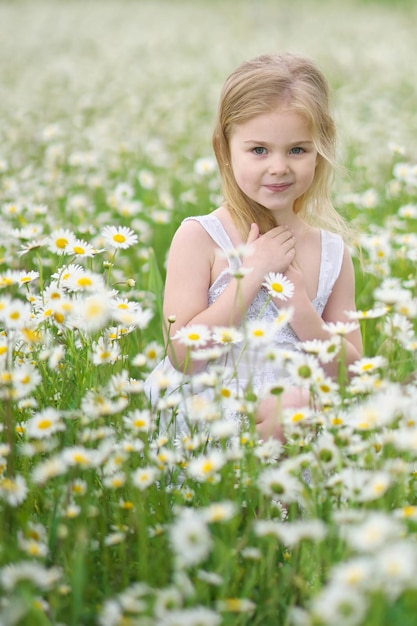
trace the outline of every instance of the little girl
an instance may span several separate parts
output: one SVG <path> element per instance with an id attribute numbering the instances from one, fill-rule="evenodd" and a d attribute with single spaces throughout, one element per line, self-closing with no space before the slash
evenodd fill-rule
<path id="1" fill-rule="evenodd" d="M 329 111 L 329 89 L 325 78 L 311 60 L 291 54 L 260 56 L 239 66 L 228 78 L 222 90 L 213 140 L 214 149 L 222 178 L 224 203 L 209 215 L 186 218 L 176 232 L 169 252 L 164 299 L 164 316 L 167 323 L 168 356 L 151 375 L 145 386 L 154 404 L 161 392 L 161 375 L 182 374 L 180 386 L 183 401 L 177 417 L 177 429 L 186 430 L 189 423 L 184 399 L 199 391 L 192 383 L 209 363 L 194 356 L 184 339 L 184 329 L 205 328 L 211 331 L 228 328 L 244 330 L 252 322 L 267 322 L 271 327 L 286 309 L 291 310 L 290 326 L 274 331 L 271 345 L 287 359 L 259 359 L 259 351 L 241 335 L 231 333 L 237 340 L 215 364 L 229 367 L 224 383 L 234 386 L 237 398 L 249 390 L 257 397 L 256 429 L 261 437 L 283 437 L 277 409 L 309 404 L 309 390 L 289 384 L 279 398 L 269 392 L 286 376 L 285 365 L 289 354 L 299 352 L 301 343 L 314 339 L 324 341 L 331 338 L 323 323 L 348 322 L 347 312 L 355 310 L 354 270 L 350 255 L 342 237 L 349 229 L 330 201 L 330 188 L 335 162 L 335 125 Z M 293 296 L 285 300 L 272 297 L 264 285 L 266 276 L 272 272 L 281 274 L 294 285 Z M 343 338 L 343 357 L 347 366 L 362 356 L 361 330 L 356 328 Z M 339 364 L 336 359 L 323 366 L 329 376 L 336 377 Z M 162 391 L 167 396 L 174 388 Z"/>

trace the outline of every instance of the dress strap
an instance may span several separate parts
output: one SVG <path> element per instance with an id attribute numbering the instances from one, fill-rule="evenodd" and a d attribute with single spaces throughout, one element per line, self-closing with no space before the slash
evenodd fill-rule
<path id="1" fill-rule="evenodd" d="M 207 214 L 209 215 L 197 216 L 192 216 L 184 219 L 184 222 L 190 220 L 196 220 L 201 224 L 210 236 L 221 249 L 227 252 L 233 249 L 233 245 L 230 238 L 219 219 L 214 214 Z"/>
<path id="2" fill-rule="evenodd" d="M 342 264 L 344 252 L 344 242 L 341 236 L 335 233 L 321 229 L 321 238 L 322 242 L 321 251 L 322 256 L 320 276 L 317 296 L 320 297 L 326 292 L 330 293 L 336 281 L 339 276 Z"/>

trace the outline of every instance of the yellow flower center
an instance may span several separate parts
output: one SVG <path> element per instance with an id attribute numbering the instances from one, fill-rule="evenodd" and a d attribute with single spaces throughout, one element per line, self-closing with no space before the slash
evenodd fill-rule
<path id="1" fill-rule="evenodd" d="M 214 469 L 214 465 L 213 461 L 209 460 L 208 460 L 206 461 L 205 461 L 202 467 L 202 470 L 204 474 L 208 474 L 212 472 Z"/>
<path id="2" fill-rule="evenodd" d="M 93 282 L 91 279 L 91 278 L 85 276 L 80 278 L 79 277 L 78 284 L 81 287 L 87 287 L 92 286 Z"/>
<path id="3" fill-rule="evenodd" d="M 122 234 L 120 233 L 118 233 L 114 235 L 114 241 L 118 243 L 123 243 L 126 241 L 126 237 Z"/>
<path id="4" fill-rule="evenodd" d="M 67 239 L 62 237 L 63 238 L 58 238 L 55 243 L 57 248 L 64 249 L 68 244 L 69 243 Z"/>
<path id="5" fill-rule="evenodd" d="M 190 333 L 188 337 L 191 341 L 196 341 L 200 339 L 200 335 L 197 333 Z"/>

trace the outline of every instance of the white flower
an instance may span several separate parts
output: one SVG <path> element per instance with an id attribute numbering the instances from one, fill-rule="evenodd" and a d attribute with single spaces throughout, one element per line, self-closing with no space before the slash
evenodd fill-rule
<path id="1" fill-rule="evenodd" d="M 205 175 L 210 174 L 216 171 L 216 160 L 212 157 L 203 157 L 198 159 L 197 159 L 194 165 L 194 170 L 196 174 L 201 175 Z"/>
<path id="2" fill-rule="evenodd" d="M 240 343 L 243 339 L 243 333 L 239 330 L 233 327 L 215 326 L 217 327 L 213 327 L 212 336 L 213 340 L 217 343 L 226 345 L 234 343 Z"/>
<path id="3" fill-rule="evenodd" d="M 11 507 L 16 507 L 22 503 L 26 498 L 28 491 L 28 487 L 25 478 L 19 474 L 13 477 L 7 477 L 3 476 L 0 480 L 0 498 L 6 501 Z"/>
<path id="4" fill-rule="evenodd" d="M 322 324 L 322 327 L 326 330 L 332 335 L 344 336 L 349 334 L 355 330 L 359 329 L 359 324 L 356 322 L 345 322 L 339 321 L 335 323 L 330 322 Z"/>
<path id="5" fill-rule="evenodd" d="M 363 358 L 350 365 L 348 369 L 352 372 L 356 374 L 368 373 L 373 372 L 377 369 L 382 368 L 387 366 L 388 362 L 386 358 L 382 356 L 377 356 L 375 357 Z"/>
<path id="6" fill-rule="evenodd" d="M 281 467 L 272 467 L 262 471 L 258 479 L 258 485 L 261 492 L 270 496 L 278 497 L 282 502 L 287 503 L 298 501 L 302 491 L 302 486 L 297 478 Z"/>
<path id="7" fill-rule="evenodd" d="M 63 229 L 58 229 L 52 232 L 48 238 L 47 242 L 48 249 L 52 252 L 59 254 L 59 255 L 68 254 L 71 247 L 75 241 L 76 237 L 74 233 L 68 229 L 61 228 Z"/>
<path id="8" fill-rule="evenodd" d="M 153 466 L 148 466 L 139 468 L 132 473 L 132 483 L 142 491 L 152 485 L 156 480 L 159 474 L 159 472 L 157 468 Z"/>
<path id="9" fill-rule="evenodd" d="M 170 542 L 178 564 L 182 567 L 192 567 L 204 561 L 208 556 L 212 547 L 213 542 L 206 522 L 198 511 L 191 509 L 183 509 L 169 529 Z"/>
<path id="10" fill-rule="evenodd" d="M 246 328 L 246 334 L 248 342 L 252 348 L 259 348 L 260 346 L 264 346 L 270 343 L 272 340 L 276 330 L 272 323 L 267 320 L 258 319 L 260 320 L 251 320 L 247 323 Z"/>
<path id="11" fill-rule="evenodd" d="M 343 535 L 353 549 L 359 552 L 377 552 L 386 545 L 390 544 L 394 540 L 398 540 L 401 536 L 403 532 L 403 526 L 399 521 L 387 513 L 379 512 L 372 512 L 367 516 L 363 522 L 356 525 L 348 526 L 343 529 Z"/>
<path id="12" fill-rule="evenodd" d="M 367 602 L 364 595 L 357 590 L 342 585 L 334 583 L 323 588 L 313 600 L 312 607 L 313 620 L 323 626 L 358 626 L 363 623 L 368 607 Z"/>
<path id="13" fill-rule="evenodd" d="M 227 460 L 225 454 L 217 450 L 213 450 L 207 455 L 202 455 L 191 460 L 187 469 L 187 473 L 190 477 L 194 478 L 200 482 L 204 482 L 208 481 L 223 467 Z"/>
<path id="14" fill-rule="evenodd" d="M 97 365 L 110 363 L 112 364 L 116 363 L 119 359 L 121 354 L 121 350 L 119 344 L 115 342 L 113 342 L 102 336 L 97 340 L 99 341 L 93 343 L 92 348 L 92 359 L 94 364 Z"/>
<path id="15" fill-rule="evenodd" d="M 204 520 L 208 523 L 225 521 L 229 520 L 236 515 L 238 511 L 236 503 L 229 501 L 220 502 L 214 503 L 203 509 L 201 511 Z"/>
<path id="16" fill-rule="evenodd" d="M 138 173 L 137 177 L 140 184 L 143 189 L 147 189 L 149 190 L 154 188 L 155 186 L 155 178 L 153 174 L 149 170 L 143 169 Z"/>
<path id="17" fill-rule="evenodd" d="M 289 299 L 293 296 L 294 292 L 294 284 L 287 278 L 283 274 L 270 272 L 265 277 L 265 282 L 261 284 L 266 288 L 269 294 L 270 295 L 284 301 Z"/>
<path id="18" fill-rule="evenodd" d="M 195 348 L 199 348 L 206 345 L 210 341 L 211 337 L 211 333 L 208 327 L 204 325 L 189 325 L 191 326 L 186 326 L 178 330 L 175 335 L 173 339 L 177 340 L 184 345 Z"/>
<path id="19" fill-rule="evenodd" d="M 52 434 L 65 430 L 65 425 L 61 419 L 61 413 L 52 407 L 49 407 L 31 417 L 26 424 L 26 431 L 29 438 L 41 439 L 49 436 Z"/>
<path id="20" fill-rule="evenodd" d="M 131 229 L 129 227 L 123 226 L 116 227 L 111 225 L 112 226 L 106 226 L 102 231 L 101 235 L 104 240 L 111 248 L 120 249 L 126 249 L 130 247 L 138 242 L 138 237 L 136 233 Z"/>

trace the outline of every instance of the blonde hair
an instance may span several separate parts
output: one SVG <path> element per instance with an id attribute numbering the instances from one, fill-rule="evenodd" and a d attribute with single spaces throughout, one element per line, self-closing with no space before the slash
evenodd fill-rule
<path id="1" fill-rule="evenodd" d="M 346 236 L 350 233 L 346 222 L 335 209 L 329 196 L 336 166 L 336 130 L 329 103 L 329 87 L 326 79 L 311 59 L 287 53 L 279 55 L 262 55 L 240 65 L 227 79 L 222 89 L 213 138 L 213 146 L 222 179 L 225 202 L 241 235 L 246 239 L 251 223 L 256 222 L 262 234 L 277 225 L 273 217 L 267 209 L 244 194 L 237 184 L 230 163 L 230 136 L 235 126 L 245 122 L 256 116 L 273 110 L 280 105 L 295 110 L 304 116 L 308 123 L 318 155 L 313 185 L 295 202 L 294 210 L 308 223 L 327 228 Z"/>

